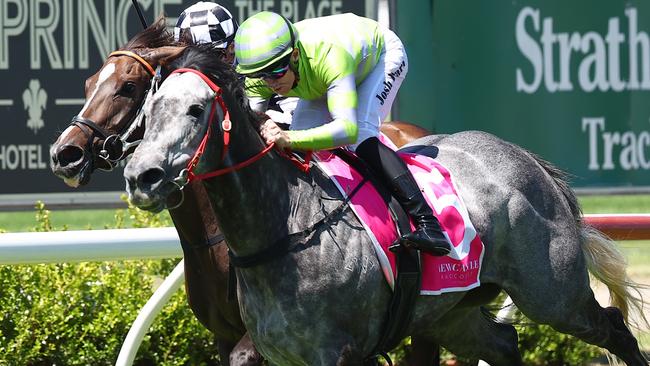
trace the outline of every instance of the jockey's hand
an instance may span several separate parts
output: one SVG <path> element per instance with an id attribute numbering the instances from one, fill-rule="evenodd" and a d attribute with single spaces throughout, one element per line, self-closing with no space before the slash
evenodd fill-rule
<path id="1" fill-rule="evenodd" d="M 283 130 L 271 119 L 267 119 L 262 125 L 260 129 L 260 134 L 267 144 L 275 143 L 277 147 L 281 149 L 286 149 L 291 147 L 290 139 L 287 133 Z"/>

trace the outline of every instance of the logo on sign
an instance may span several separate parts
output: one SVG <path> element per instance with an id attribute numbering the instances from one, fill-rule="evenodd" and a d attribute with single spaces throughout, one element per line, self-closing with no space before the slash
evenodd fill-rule
<path id="1" fill-rule="evenodd" d="M 23 92 L 22 96 L 24 107 L 28 112 L 29 119 L 27 121 L 27 127 L 33 130 L 35 134 L 42 128 L 44 127 L 44 122 L 42 118 L 42 115 L 47 103 L 47 92 L 42 88 L 38 79 L 31 79 L 29 83 L 29 87 Z"/>

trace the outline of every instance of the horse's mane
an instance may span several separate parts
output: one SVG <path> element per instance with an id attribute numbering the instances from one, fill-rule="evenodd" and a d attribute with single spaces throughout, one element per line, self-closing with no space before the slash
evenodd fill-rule
<path id="1" fill-rule="evenodd" d="M 174 39 L 173 34 L 168 31 L 166 27 L 166 17 L 160 16 L 156 21 L 145 29 L 134 36 L 120 49 L 125 50 L 131 50 L 139 48 L 157 48 L 174 44 Z"/>
<path id="2" fill-rule="evenodd" d="M 243 113 L 242 117 L 247 118 L 257 129 L 262 120 L 262 116 L 252 111 L 245 96 L 243 78 L 236 73 L 233 66 L 223 61 L 220 56 L 222 50 L 208 43 L 188 46 L 180 57 L 174 60 L 169 66 L 171 70 L 182 68 L 187 68 L 194 69 L 203 73 L 222 89 L 226 98 L 230 97 L 239 106 L 235 109 Z M 232 110 L 233 106 L 229 104 L 229 108 Z"/>

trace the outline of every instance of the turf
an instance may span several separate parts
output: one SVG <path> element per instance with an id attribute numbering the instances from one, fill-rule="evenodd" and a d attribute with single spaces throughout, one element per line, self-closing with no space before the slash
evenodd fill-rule
<path id="1" fill-rule="evenodd" d="M 650 195 L 613 195 L 609 196 L 579 196 L 579 201 L 584 213 L 650 213 Z"/>
<path id="2" fill-rule="evenodd" d="M 580 196 L 579 200 L 584 213 L 650 213 L 650 195 L 614 195 L 610 196 Z M 106 226 L 111 226 L 115 224 L 116 209 L 99 209 L 97 210 L 55 210 L 51 212 L 50 219 L 54 228 L 61 228 L 66 224 L 69 230 L 102 229 Z M 22 211 L 18 212 L 0 212 L 0 229 L 10 232 L 17 232 L 32 231 L 36 224 L 35 211 Z M 169 215 L 165 211 L 162 215 Z"/>
<path id="3" fill-rule="evenodd" d="M 104 209 L 90 210 L 55 210 L 51 211 L 49 217 L 52 227 L 56 230 L 61 230 L 66 226 L 68 230 L 103 229 L 107 227 L 114 227 L 116 222 L 116 214 L 118 210 L 114 209 Z M 18 212 L 0 212 L 0 229 L 9 232 L 24 232 L 33 231 L 37 223 L 36 219 L 37 211 L 20 211 Z M 160 214 L 169 216 L 166 211 Z M 127 210 L 119 210 L 124 213 Z"/>

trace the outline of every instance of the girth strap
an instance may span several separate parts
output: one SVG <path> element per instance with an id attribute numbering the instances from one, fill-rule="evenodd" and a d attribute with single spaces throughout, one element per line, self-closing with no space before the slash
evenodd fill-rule
<path id="1" fill-rule="evenodd" d="M 415 303 L 419 295 L 421 284 L 421 268 L 419 251 L 399 245 L 394 252 L 396 257 L 396 268 L 397 274 L 393 294 L 383 327 L 380 340 L 372 353 L 363 365 L 377 365 L 377 356 L 381 355 L 392 366 L 392 361 L 386 353 L 399 344 L 406 334 L 407 329 L 412 320 Z M 381 187 L 385 187 L 384 183 L 376 178 L 363 160 L 343 150 L 337 149 L 331 151 L 372 182 L 379 192 Z M 410 222 L 408 215 L 394 197 L 390 194 L 387 204 L 391 215 L 397 227 L 398 241 L 402 235 L 411 231 Z"/>
<path id="2" fill-rule="evenodd" d="M 391 366 L 392 362 L 386 353 L 398 345 L 401 340 L 406 336 L 406 332 L 412 321 L 415 303 L 419 295 L 421 284 L 421 265 L 419 251 L 400 245 L 395 248 L 397 274 L 393 294 L 379 342 L 369 360 L 376 359 L 377 355 L 382 355 Z M 393 196 L 388 207 L 394 220 L 398 225 L 398 236 L 410 232 L 409 217 Z"/>
<path id="3" fill-rule="evenodd" d="M 302 244 L 309 235 L 325 225 L 334 221 L 348 207 L 351 199 L 368 180 L 364 178 L 348 195 L 338 207 L 329 213 L 320 220 L 309 227 L 299 232 L 291 234 L 277 241 L 260 252 L 251 255 L 243 256 L 236 256 L 228 249 L 229 261 L 228 302 L 235 299 L 236 278 L 235 267 L 248 268 L 270 262 L 279 258 L 292 251 Z"/>

